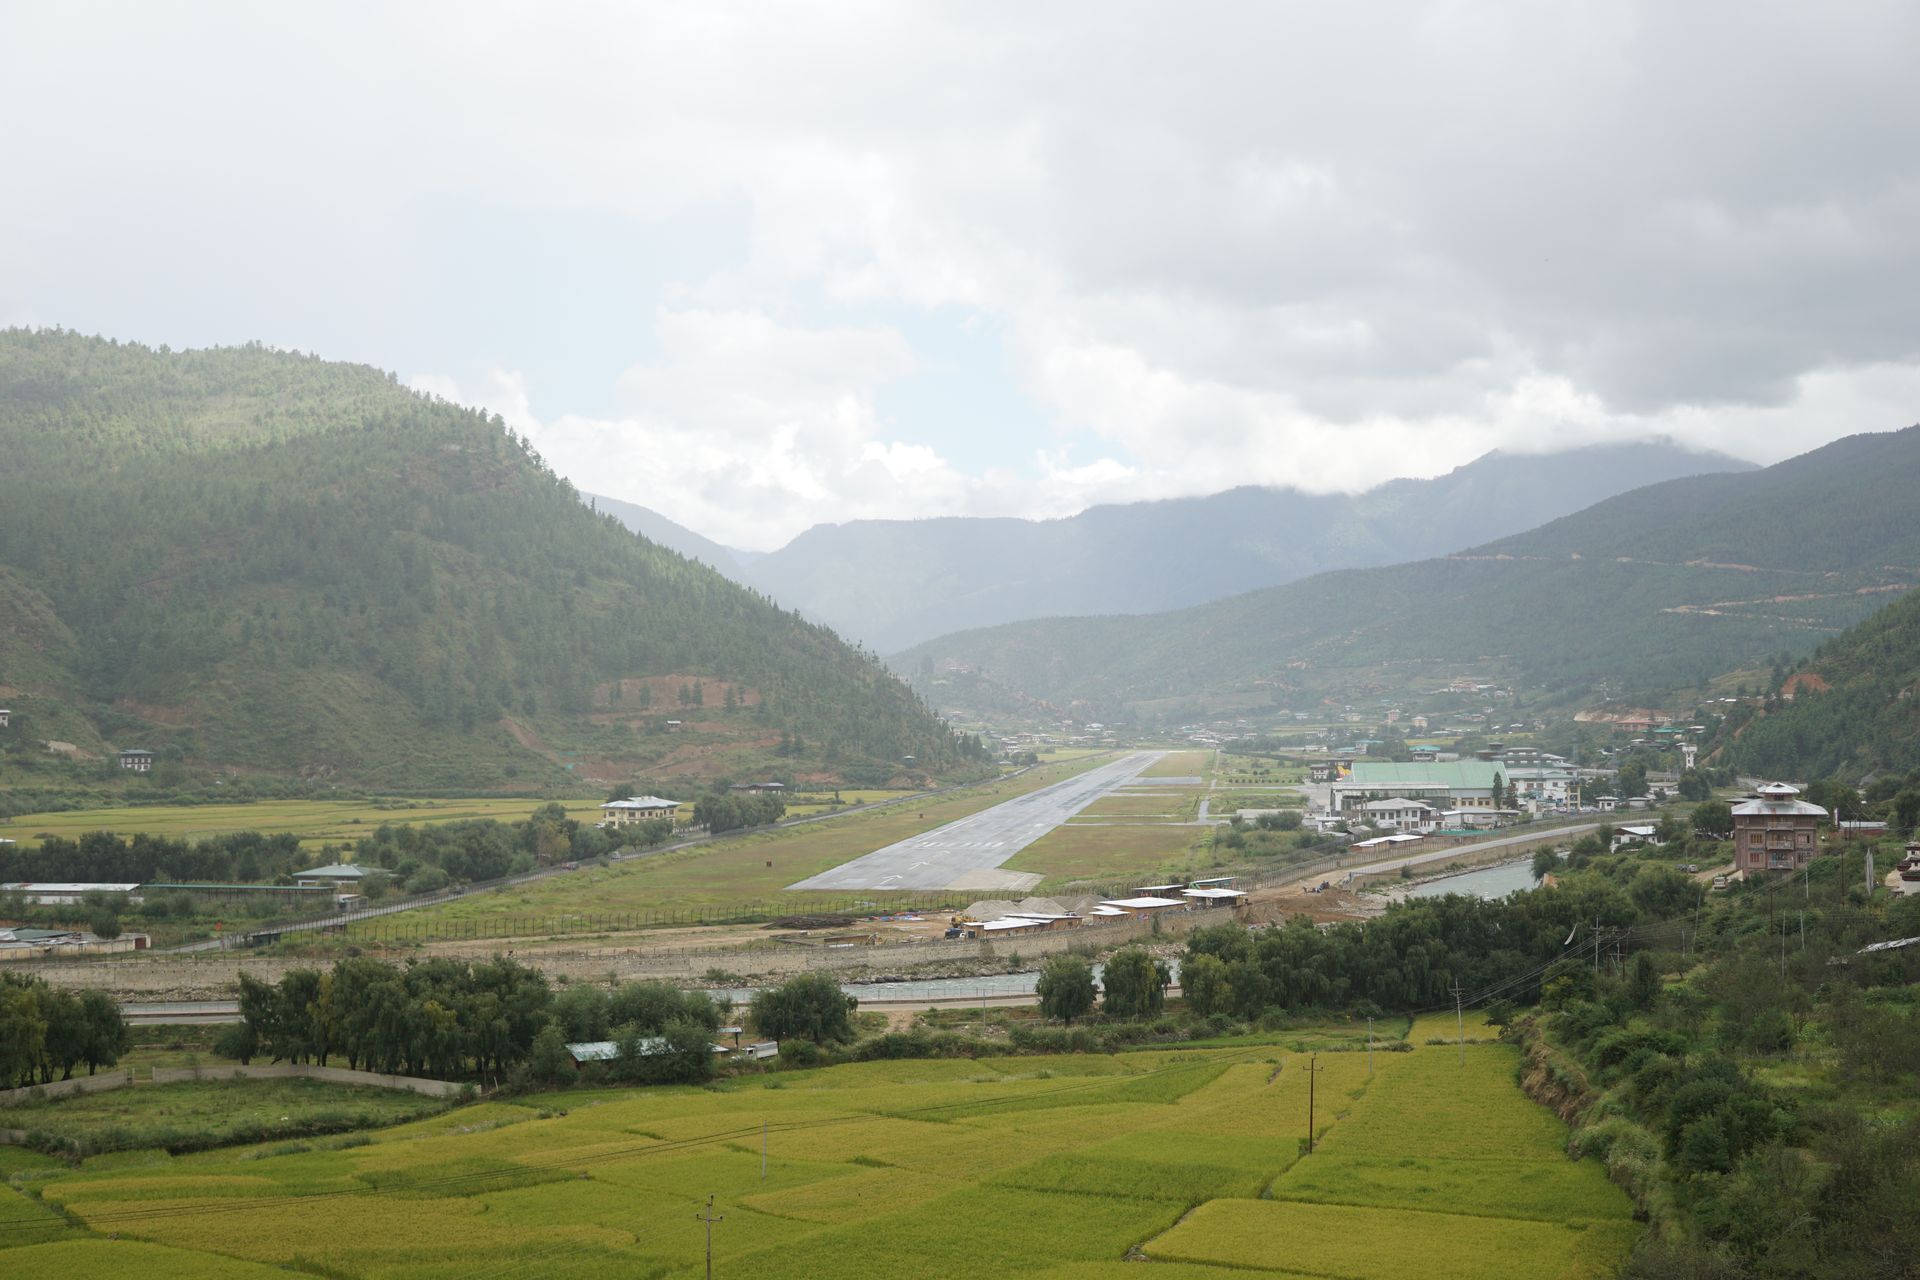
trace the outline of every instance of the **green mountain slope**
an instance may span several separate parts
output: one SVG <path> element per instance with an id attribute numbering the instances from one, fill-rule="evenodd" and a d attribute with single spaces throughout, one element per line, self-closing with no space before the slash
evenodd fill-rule
<path id="1" fill-rule="evenodd" d="M 1438 677 L 1481 672 L 1555 690 L 1633 694 L 1698 684 L 1722 670 L 1807 651 L 1920 579 L 1920 427 L 1895 433 L 1852 437 L 1762 471 L 1677 479 L 1625 494 L 1527 533 L 1442 559 L 1331 574 L 1176 612 L 1132 617 L 1054 619 L 955 634 L 902 653 L 893 662 L 944 705 L 1009 705 L 1024 699 L 1155 718 L 1394 690 Z"/>
<path id="2" fill-rule="evenodd" d="M 907 755 L 922 772 L 973 768 L 973 745 L 954 738 L 898 680 L 826 631 L 592 512 L 495 419 L 416 395 L 376 370 L 255 348 L 170 353 L 59 332 L 0 332 L 0 669 L 0 703 L 21 711 L 35 740 L 63 736 L 89 754 L 139 745 L 192 765 L 332 777 L 381 787 L 452 788 L 768 769 L 853 779 L 894 775 Z"/>
<path id="3" fill-rule="evenodd" d="M 1920 593 L 1892 603 L 1842 635 L 1827 642 L 1789 674 L 1763 708 L 1741 707 L 1728 717 L 1722 732 L 1724 762 L 1741 770 L 1782 777 L 1815 778 L 1836 775 L 1857 777 L 1877 768 L 1903 773 L 1920 766 Z"/>

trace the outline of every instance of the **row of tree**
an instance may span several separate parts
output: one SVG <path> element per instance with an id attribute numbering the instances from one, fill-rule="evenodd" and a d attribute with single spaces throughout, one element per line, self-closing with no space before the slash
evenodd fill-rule
<path id="1" fill-rule="evenodd" d="M 0 974 L 0 1087 L 16 1087 L 69 1079 L 77 1067 L 84 1065 L 91 1076 L 100 1067 L 112 1067 L 131 1045 L 130 1033 L 117 1005 L 105 991 L 96 990 L 73 992 L 51 987 L 39 978 L 7 971 Z"/>
<path id="2" fill-rule="evenodd" d="M 502 956 L 483 963 L 438 959 L 397 965 L 355 956 L 327 970 L 299 968 L 272 984 L 241 975 L 239 1022 L 221 1030 L 215 1050 L 246 1063 L 256 1059 L 325 1065 L 340 1059 L 350 1068 L 452 1079 L 559 1083 L 577 1074 L 568 1045 L 610 1041 L 615 1051 L 592 1070 L 601 1078 L 628 1083 L 692 1082 L 707 1079 L 713 1071 L 712 1041 L 727 1007 L 703 993 L 656 982 L 635 982 L 608 989 L 576 983 L 554 992 L 541 972 Z M 777 1039 L 799 1037 L 821 1043 L 850 1039 L 854 1002 L 826 975 L 805 975 L 757 993 L 750 1011 L 758 1034 Z"/>

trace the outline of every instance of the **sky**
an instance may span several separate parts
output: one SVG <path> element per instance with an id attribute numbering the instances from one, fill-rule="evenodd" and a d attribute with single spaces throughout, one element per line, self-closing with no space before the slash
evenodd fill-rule
<path id="1" fill-rule="evenodd" d="M 1920 13 L 1912 3 L 1207 4 L 1058 3 L 526 4 L 63 4 L 13 7 L 0 54 L 0 325 L 55 326 L 175 347 L 256 341 L 390 368 L 416 389 L 497 412 L 579 488 L 643 504 L 724 543 L 765 551 L 818 522 L 951 515 L 1061 516 L 1095 503 L 1206 493 L 1249 482 L 1337 492 L 1446 471 L 1484 453 L 1660 437 L 1761 462 L 1920 419 Z"/>

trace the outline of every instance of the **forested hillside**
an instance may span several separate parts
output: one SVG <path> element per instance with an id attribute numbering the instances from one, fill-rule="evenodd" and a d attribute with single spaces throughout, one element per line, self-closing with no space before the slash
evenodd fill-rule
<path id="1" fill-rule="evenodd" d="M 1391 689 L 1473 668 L 1561 692 L 1647 693 L 1699 685 L 1720 672 L 1804 653 L 1915 584 L 1920 557 L 1920 427 L 1850 438 L 1760 471 L 1673 480 L 1614 498 L 1534 531 L 1447 557 L 1391 567 L 1334 573 L 1185 610 L 1137 617 L 1050 619 L 952 635 L 897 655 L 894 662 L 946 706 L 1034 698 L 1059 706 L 1082 700 L 1112 716 L 1179 717 L 1210 708 L 1304 705 L 1326 695 Z"/>
<path id="2" fill-rule="evenodd" d="M 118 748 L 158 751 L 157 773 L 182 769 L 295 773 L 385 787 L 454 788 L 714 774 L 740 769 L 871 779 L 898 774 L 909 755 L 920 772 L 974 768 L 976 745 L 956 738 L 901 684 L 827 631 L 594 513 L 497 419 L 414 394 L 380 371 L 256 347 L 173 353 L 57 332 L 0 332 L 0 703 L 15 710 L 4 773 L 42 768 L 48 738 L 74 744 L 80 768 Z"/>
<path id="3" fill-rule="evenodd" d="M 1920 594 L 1895 602 L 1830 642 L 1780 680 L 1761 707 L 1741 707 L 1729 716 L 1721 734 L 1726 761 L 1742 771 L 1797 778 L 1836 776 L 1857 778 L 1878 768 L 1904 774 L 1920 766 Z"/>
<path id="4" fill-rule="evenodd" d="M 1392 480 L 1357 495 L 1247 486 L 1203 497 L 1101 506 L 1058 520 L 989 519 L 863 520 L 811 528 L 787 545 L 734 571 L 745 581 L 885 653 L 955 630 L 1048 616 L 1142 612 L 1188 606 L 1329 571 L 1423 559 L 1528 528 L 1635 487 L 1679 476 L 1748 469 L 1748 464 L 1663 443 L 1631 443 L 1542 455 L 1490 454 L 1438 478 Z"/>

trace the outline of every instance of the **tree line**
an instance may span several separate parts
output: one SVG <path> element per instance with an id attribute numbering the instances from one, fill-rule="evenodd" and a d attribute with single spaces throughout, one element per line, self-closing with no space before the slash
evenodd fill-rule
<path id="1" fill-rule="evenodd" d="M 91 1076 L 99 1067 L 113 1067 L 131 1046 L 131 1035 L 117 1005 L 104 990 L 74 992 L 52 987 L 39 978 L 12 972 L 0 973 L 0 1087 L 11 1088 L 69 1079 L 77 1067 L 84 1065 Z"/>
<path id="2" fill-rule="evenodd" d="M 222 1029 L 215 1041 L 216 1052 L 248 1064 L 255 1059 L 323 1065 L 342 1060 L 350 1069 L 510 1084 L 557 1084 L 580 1076 L 567 1046 L 605 1041 L 614 1047 L 609 1056 L 586 1067 L 591 1078 L 620 1083 L 685 1083 L 706 1080 L 714 1073 L 713 1039 L 729 1006 L 714 997 L 656 982 L 632 982 L 609 989 L 577 982 L 554 991 L 543 973 L 503 956 L 483 962 L 438 959 L 395 965 L 367 957 L 350 957 L 328 970 L 298 967 L 272 983 L 240 976 L 240 1021 Z M 830 1043 L 851 1037 L 853 1001 L 824 975 L 805 975 L 756 994 L 750 1013 L 759 1035 Z"/>

